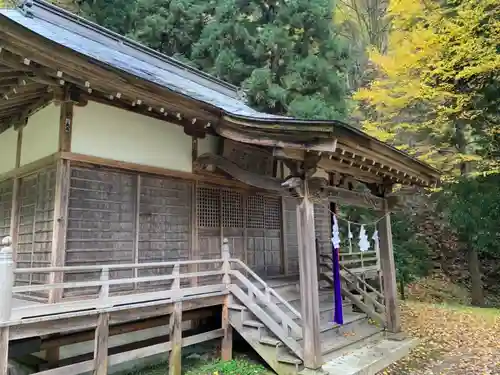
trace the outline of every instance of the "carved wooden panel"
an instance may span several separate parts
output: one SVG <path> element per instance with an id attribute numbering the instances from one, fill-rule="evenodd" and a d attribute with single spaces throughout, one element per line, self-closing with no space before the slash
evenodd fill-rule
<path id="1" fill-rule="evenodd" d="M 21 268 L 44 267 L 49 267 L 51 262 L 53 222 L 53 217 L 55 190 L 55 168 L 51 167 L 21 179 L 20 184 L 19 209 L 18 234 L 17 257 L 17 267 Z M 48 274 L 23 274 L 16 278 L 17 285 L 25 285 L 42 284 L 48 281 Z M 35 295 L 45 297 L 48 293 L 35 293 Z"/>
<path id="2" fill-rule="evenodd" d="M 0 183 L 0 238 L 9 235 L 10 231 L 11 210 L 12 206 L 13 180 L 7 180 Z"/>
<path id="3" fill-rule="evenodd" d="M 135 179 L 133 175 L 125 173 L 106 170 L 79 168 L 72 168 L 70 186 L 66 251 L 65 263 L 69 266 L 87 265 L 122 264 L 134 262 L 134 223 L 135 219 L 134 208 L 136 199 L 135 188 Z M 98 274 L 86 273 L 65 275 L 67 280 L 81 280 L 98 279 Z M 113 279 L 133 276 L 133 270 L 111 271 L 110 276 Z M 132 286 L 128 285 L 118 287 L 126 290 Z M 66 295 L 75 294 L 71 290 Z M 89 290 L 85 293 L 97 292 Z M 118 289 L 110 288 L 114 291 Z"/>
<path id="4" fill-rule="evenodd" d="M 224 147 L 223 156 L 233 162 L 241 168 L 247 171 L 268 176 L 273 176 L 274 159 L 271 153 L 265 150 L 256 147 L 226 139 L 224 141 Z"/>
<path id="5" fill-rule="evenodd" d="M 297 226 L 297 217 L 296 208 L 298 203 L 298 199 L 290 197 L 286 197 L 283 199 L 284 209 L 284 216 L 283 220 L 284 226 L 284 234 L 289 274 L 298 274 L 299 270 L 298 249 Z"/>
<path id="6" fill-rule="evenodd" d="M 191 182 L 173 179 L 147 176 L 141 177 L 140 186 L 138 263 L 159 262 L 164 262 L 189 259 L 191 211 Z M 166 268 L 149 268 L 138 272 L 138 276 L 153 276 L 171 273 L 172 267 Z M 169 287 L 172 281 L 142 284 L 142 286 L 153 287 Z M 188 279 L 183 279 L 182 284 L 190 283 Z M 182 267 L 181 272 L 187 272 L 187 267 Z"/>

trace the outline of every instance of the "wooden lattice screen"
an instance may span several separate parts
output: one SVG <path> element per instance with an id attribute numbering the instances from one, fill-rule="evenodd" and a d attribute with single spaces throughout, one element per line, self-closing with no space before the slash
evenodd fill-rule
<path id="1" fill-rule="evenodd" d="M 281 198 L 262 194 L 245 192 L 212 186 L 198 186 L 197 194 L 199 253 L 202 259 L 213 259 L 220 258 L 221 252 L 221 238 L 228 238 L 232 256 L 243 260 L 258 273 L 267 276 L 279 275 L 284 271 L 283 258 L 283 249 L 281 237 Z"/>

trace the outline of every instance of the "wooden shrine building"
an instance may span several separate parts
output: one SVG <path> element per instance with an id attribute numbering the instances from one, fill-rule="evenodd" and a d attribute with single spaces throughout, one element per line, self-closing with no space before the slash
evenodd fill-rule
<path id="1" fill-rule="evenodd" d="M 351 126 L 335 121 L 300 120 L 257 112 L 247 105 L 239 89 L 58 8 L 43 1 L 27 0 L 14 9 L 0 9 L 0 236 L 5 237 L 0 274 L 0 375 L 6 374 L 8 359 L 46 350 L 37 373 L 49 375 L 90 372 L 105 375 L 109 366 L 170 350 L 171 372 L 179 375 L 179 347 L 222 336 L 222 354 L 225 359 L 231 356 L 231 330 L 235 329 L 277 373 L 294 373 L 301 370 L 340 366 L 341 349 L 377 336 L 387 347 L 388 334 L 400 332 L 389 213 L 398 203 L 391 191 L 395 185 L 429 187 L 437 184 L 439 172 Z M 343 290 L 347 321 L 343 327 L 331 324 L 331 295 L 328 270 L 331 265 L 331 202 L 368 207 L 386 216 L 379 222 L 380 249 L 371 254 L 373 262 L 368 265 L 367 255 L 347 258 L 342 266 Z M 170 318 L 166 341 L 127 350 L 110 346 L 113 335 L 138 330 L 133 314 L 147 320 L 142 326 L 158 324 L 159 305 Z M 190 309 L 203 308 L 210 305 L 222 307 L 222 327 L 208 333 L 185 337 L 181 327 Z M 95 352 L 64 359 L 60 351 L 68 342 L 89 341 L 88 330 L 96 330 Z M 347 342 L 343 328 L 367 333 Z M 371 319 L 380 322 L 375 327 L 366 322 Z M 32 351 L 26 350 L 26 342 L 33 343 Z M 116 328 L 117 321 L 129 328 Z"/>

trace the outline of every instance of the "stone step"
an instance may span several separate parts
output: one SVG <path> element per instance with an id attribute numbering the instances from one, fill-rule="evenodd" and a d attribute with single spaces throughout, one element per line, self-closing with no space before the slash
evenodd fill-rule
<path id="1" fill-rule="evenodd" d="M 323 356 L 329 353 L 336 352 L 354 344 L 364 341 L 373 336 L 378 335 L 382 332 L 381 328 L 370 324 L 366 321 L 357 321 L 358 324 L 350 329 L 345 327 L 345 325 L 335 329 L 336 333 L 334 336 L 330 331 L 323 331 L 320 335 Z"/>
<path id="2" fill-rule="evenodd" d="M 417 344 L 417 340 L 412 339 L 408 339 L 401 341 L 395 341 L 388 339 L 379 340 L 381 341 L 366 345 L 330 360 L 327 359 L 322 369 L 325 373 L 333 375 L 337 374 L 348 375 L 355 375 L 374 374 L 382 370 L 391 364 L 407 355 L 409 351 Z"/>

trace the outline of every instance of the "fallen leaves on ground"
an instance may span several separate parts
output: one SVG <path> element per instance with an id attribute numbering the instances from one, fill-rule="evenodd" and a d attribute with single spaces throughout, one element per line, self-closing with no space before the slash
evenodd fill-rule
<path id="1" fill-rule="evenodd" d="M 403 375 L 500 375 L 500 310 L 458 307 L 409 302 L 402 304 L 402 322 L 404 331 L 420 340 L 419 345 L 405 358 L 392 365 L 380 374 Z"/>

